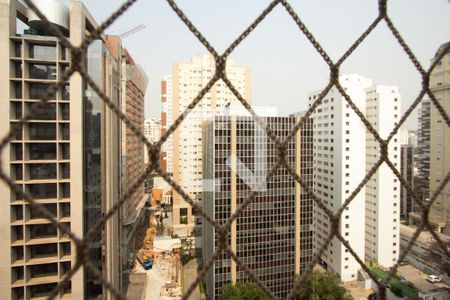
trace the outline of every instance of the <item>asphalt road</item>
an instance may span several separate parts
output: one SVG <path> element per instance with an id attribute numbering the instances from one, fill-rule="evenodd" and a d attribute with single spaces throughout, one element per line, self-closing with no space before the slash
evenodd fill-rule
<path id="1" fill-rule="evenodd" d="M 406 279 L 412 283 L 415 287 L 421 291 L 427 291 L 435 289 L 440 287 L 444 287 L 448 288 L 448 286 L 444 283 L 431 283 L 426 280 L 426 279 L 428 275 L 417 268 L 411 265 L 403 265 L 405 266 L 400 266 L 398 269 L 398 274 L 402 275 Z"/>

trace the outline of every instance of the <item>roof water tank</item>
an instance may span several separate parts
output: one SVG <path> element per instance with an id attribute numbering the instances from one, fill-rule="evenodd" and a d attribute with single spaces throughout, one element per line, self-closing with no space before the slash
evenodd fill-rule
<path id="1" fill-rule="evenodd" d="M 70 13 L 68 8 L 58 0 L 31 0 L 32 3 L 45 15 L 49 22 L 57 26 L 64 35 L 68 36 L 69 32 L 69 17 Z M 35 30 L 40 34 L 47 35 L 53 35 L 47 23 L 39 18 L 33 10 L 29 8 L 29 15 L 28 19 L 30 27 Z"/>

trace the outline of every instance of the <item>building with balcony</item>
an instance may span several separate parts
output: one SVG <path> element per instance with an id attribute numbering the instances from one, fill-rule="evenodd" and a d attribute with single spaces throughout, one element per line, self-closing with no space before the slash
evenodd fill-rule
<path id="1" fill-rule="evenodd" d="M 0 19 L 0 97 L 6 109 L 0 110 L 0 131 L 3 137 L 10 129 L 14 130 L 14 137 L 3 152 L 1 158 L 4 170 L 19 188 L 28 193 L 31 197 L 78 237 L 83 238 L 89 230 L 118 200 L 123 191 L 121 181 L 121 128 L 120 120 L 78 73 L 59 86 L 56 92 L 47 103 L 41 105 L 27 122 L 22 124 L 20 120 L 29 114 L 34 104 L 44 97 L 49 86 L 60 81 L 71 63 L 70 52 L 51 32 L 47 23 L 41 20 L 19 0 L 1 0 L 0 5 L 2 12 Z M 74 245 L 66 234 L 44 218 L 41 212 L 24 200 L 21 194 L 12 192 L 5 183 L 1 182 L 0 226 L 2 230 L 0 252 L 0 283 L 3 288 L 0 292 L 0 299 L 44 299 L 58 284 L 75 264 L 77 256 Z M 122 58 L 120 40 L 101 35 L 87 48 L 84 66 L 88 74 L 117 107 L 121 108 Z M 120 214 L 115 214 L 89 242 L 89 258 L 107 280 L 114 286 L 121 287 L 121 255 L 125 255 L 119 244 L 121 225 L 124 221 Z M 93 32 L 98 25 L 80 1 L 71 1 L 69 8 L 55 0 L 33 1 L 52 23 L 75 45 L 79 45 L 85 37 Z M 58 294 L 57 299 L 84 299 L 111 298 L 110 294 L 102 285 L 100 280 L 82 267 Z M 143 150 L 134 145 L 143 159 Z M 138 164 L 139 158 L 133 158 L 133 163 Z"/>

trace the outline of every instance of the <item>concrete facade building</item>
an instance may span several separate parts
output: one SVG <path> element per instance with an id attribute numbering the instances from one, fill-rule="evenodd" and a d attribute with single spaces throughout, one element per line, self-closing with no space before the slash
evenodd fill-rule
<path id="1" fill-rule="evenodd" d="M 450 129 L 434 105 L 431 105 L 430 116 L 430 197 L 434 194 L 441 184 L 450 169 L 450 154 L 449 150 L 450 140 Z M 450 113 L 450 51 L 447 47 L 446 53 L 437 64 L 430 76 L 430 89 L 443 108 L 448 116 Z M 450 235 L 450 183 L 447 183 L 433 204 L 430 211 L 430 220 L 438 232 L 442 232 L 447 235 Z M 448 46 L 450 41 L 440 47 L 437 52 L 435 58 Z"/>
<path id="2" fill-rule="evenodd" d="M 276 146 L 268 139 L 264 132 L 250 116 L 236 115 L 214 117 L 204 125 L 203 147 L 204 163 L 203 175 L 205 180 L 212 181 L 211 189 L 205 190 L 203 202 L 205 211 L 219 223 L 223 225 L 255 189 L 259 191 L 253 201 L 231 225 L 230 245 L 232 250 L 277 297 L 284 299 L 291 290 L 296 276 L 302 272 L 311 261 L 312 253 L 312 201 L 288 172 L 283 168 L 278 169 L 272 177 L 265 182 L 265 175 L 277 160 Z M 251 280 L 245 271 L 230 258 L 229 254 L 221 253 L 205 276 L 208 299 L 217 299 L 226 283 L 236 283 Z M 304 126 L 288 144 L 286 160 L 289 164 L 308 184 L 312 185 L 312 122 L 307 122 Z M 293 117 L 262 117 L 263 122 L 281 139 L 285 138 L 295 125 L 297 119 Z M 205 221 L 203 239 L 204 243 L 203 252 L 204 263 L 209 260 L 218 244 L 218 237 L 213 226 Z"/>
<path id="3" fill-rule="evenodd" d="M 118 200 L 122 192 L 122 179 L 121 124 L 118 118 L 79 74 L 74 74 L 65 84 L 59 87 L 55 95 L 35 113 L 28 123 L 22 124 L 18 121 L 28 114 L 33 104 L 43 98 L 48 87 L 61 79 L 71 62 L 70 52 L 48 29 L 48 24 L 42 21 L 20 1 L 2 0 L 0 6 L 2 13 L 0 20 L 0 98 L 7 109 L 1 110 L 0 132 L 4 135 L 11 129 L 15 129 L 15 137 L 1 156 L 5 171 L 20 189 L 27 191 L 33 198 L 78 237 L 82 238 Z M 77 255 L 75 247 L 65 233 L 54 226 L 47 220 L 19 194 L 11 192 L 8 186 L 2 182 L 0 188 L 2 197 L 0 225 L 2 229 L 0 252 L 0 283 L 3 288 L 0 292 L 0 299 L 36 299 L 47 296 L 58 284 L 75 263 Z M 121 108 L 122 62 L 120 38 L 101 35 L 87 50 L 84 67 L 89 75 L 117 107 Z M 88 246 L 90 260 L 112 286 L 121 287 L 121 259 L 122 251 L 120 241 L 122 214 L 115 214 L 91 240 Z M 55 0 L 33 1 L 74 45 L 78 45 L 99 26 L 80 1 L 71 1 L 70 9 Z M 89 272 L 81 268 L 74 275 L 67 286 L 57 294 L 57 299 L 78 299 L 111 298 L 110 292 L 104 289 L 102 283 Z M 30 28 L 23 33 L 18 31 L 18 20 Z"/>
<path id="4" fill-rule="evenodd" d="M 314 192 L 330 210 L 336 213 L 365 176 L 366 168 L 366 128 L 338 91 L 333 87 L 312 115 L 314 127 L 313 131 L 314 175 Z M 363 187 L 343 213 L 339 230 L 352 246 L 357 255 L 361 258 L 365 258 L 365 189 Z M 346 281 L 356 280 L 360 266 L 340 241 L 334 237 L 321 258 L 321 264 L 330 272 L 339 275 L 341 280 Z M 340 83 L 357 106 L 364 114 L 366 103 L 366 89 L 372 85 L 372 81 L 359 75 L 340 75 Z M 330 231 L 330 222 L 323 211 L 315 205 L 314 210 L 314 246 L 317 250 L 322 244 Z M 317 98 L 321 91 L 309 94 L 310 106 Z"/>
<path id="5" fill-rule="evenodd" d="M 124 276 L 127 271 L 132 268 L 135 257 L 138 247 L 144 236 L 149 223 L 149 218 L 148 213 L 144 208 L 149 196 L 144 191 L 144 183 L 142 183 L 134 191 L 120 209 L 120 242 L 121 276 Z M 122 87 L 121 91 L 122 103 L 122 111 L 140 131 L 145 133 L 144 122 L 144 103 L 148 80 L 147 76 L 143 69 L 135 62 L 129 52 L 125 49 L 121 49 L 119 53 L 122 57 L 121 76 Z M 121 180 L 122 178 L 121 196 L 134 186 L 145 171 L 145 155 L 144 145 L 140 138 L 136 135 L 123 123 L 121 123 L 121 140 L 122 158 L 121 156 L 122 167 Z"/>
<path id="6" fill-rule="evenodd" d="M 195 201 L 201 201 L 203 188 L 202 179 L 202 122 L 211 116 L 225 109 L 227 105 L 238 105 L 239 101 L 223 82 L 219 80 L 211 89 L 194 109 L 187 111 L 187 116 L 173 134 L 172 146 L 173 178 L 190 196 Z M 215 62 L 213 57 L 209 55 L 195 56 L 188 62 L 174 62 L 172 69 L 172 75 L 163 82 L 162 89 L 163 103 L 167 103 L 167 109 L 171 108 L 172 114 L 163 115 L 163 133 L 181 114 L 185 113 L 188 106 L 202 89 L 211 79 L 215 71 Z M 201 219 L 194 217 L 191 207 L 179 194 L 174 191 L 173 196 L 173 231 L 180 236 L 186 236 L 190 234 L 195 224 L 201 225 Z M 226 69 L 227 76 L 244 98 L 250 103 L 251 99 L 250 88 L 250 68 L 236 65 L 229 59 Z M 168 170 L 170 166 L 170 154 L 168 154 Z"/>
<path id="7" fill-rule="evenodd" d="M 365 257 L 367 261 L 372 261 L 386 268 L 390 268 L 397 262 L 399 254 L 400 196 L 400 183 L 390 168 L 384 162 L 366 184 L 365 198 L 366 202 L 365 215 Z M 397 87 L 393 86 L 374 86 L 366 90 L 366 106 L 365 113 L 367 119 L 382 139 L 386 139 L 400 119 L 401 113 L 401 97 Z M 380 147 L 378 142 L 370 132 L 366 130 L 366 172 L 367 174 L 380 158 Z M 388 152 L 388 157 L 397 169 L 400 165 L 400 145 L 397 134 L 389 141 Z"/>
<path id="8" fill-rule="evenodd" d="M 437 242 L 433 235 L 428 231 L 422 231 L 408 253 L 406 257 L 409 263 L 417 267 L 428 274 L 433 274 L 442 275 L 450 272 L 450 258 L 446 256 L 443 250 L 437 244 Z M 417 228 L 404 225 L 400 225 L 400 249 L 404 251 L 412 239 Z M 447 246 L 447 251 L 450 251 L 450 237 L 441 233 L 437 233 L 442 242 Z"/>
<path id="9" fill-rule="evenodd" d="M 165 76 L 161 83 L 161 100 L 162 104 L 161 121 L 161 135 L 165 134 L 170 127 L 173 123 L 174 119 L 173 118 L 173 93 L 172 76 Z M 161 156 L 161 162 L 160 162 L 162 170 L 166 171 L 169 175 L 173 175 L 173 135 L 170 135 L 162 147 Z"/>

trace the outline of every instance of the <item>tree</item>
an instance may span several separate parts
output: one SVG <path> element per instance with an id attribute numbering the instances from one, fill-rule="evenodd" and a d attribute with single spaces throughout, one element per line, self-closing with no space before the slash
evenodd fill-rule
<path id="1" fill-rule="evenodd" d="M 164 234 L 164 224 L 161 222 L 157 222 L 156 229 L 156 233 L 158 236 Z"/>
<path id="2" fill-rule="evenodd" d="M 185 265 L 187 262 L 196 257 L 196 256 L 193 239 L 187 238 L 183 238 L 182 240 L 181 238 L 180 257 L 182 265 Z"/>
<path id="3" fill-rule="evenodd" d="M 296 298 L 298 300 L 316 300 L 320 299 L 327 300 L 349 300 L 353 299 L 349 292 L 343 287 L 339 286 L 339 281 L 337 277 L 329 273 L 325 273 L 313 271 L 307 278 L 304 284 L 299 287 L 301 288 L 297 291 Z"/>
<path id="4" fill-rule="evenodd" d="M 266 293 L 255 284 L 248 282 L 243 283 L 238 283 L 235 285 L 229 284 L 225 285 L 222 289 L 221 295 L 219 296 L 219 300 L 235 300 L 233 299 L 242 300 L 266 300 L 270 299 Z"/>
<path id="5" fill-rule="evenodd" d="M 393 284 L 390 289 L 391 292 L 395 295 L 399 297 L 403 297 L 403 293 L 401 288 L 396 284 Z"/>

